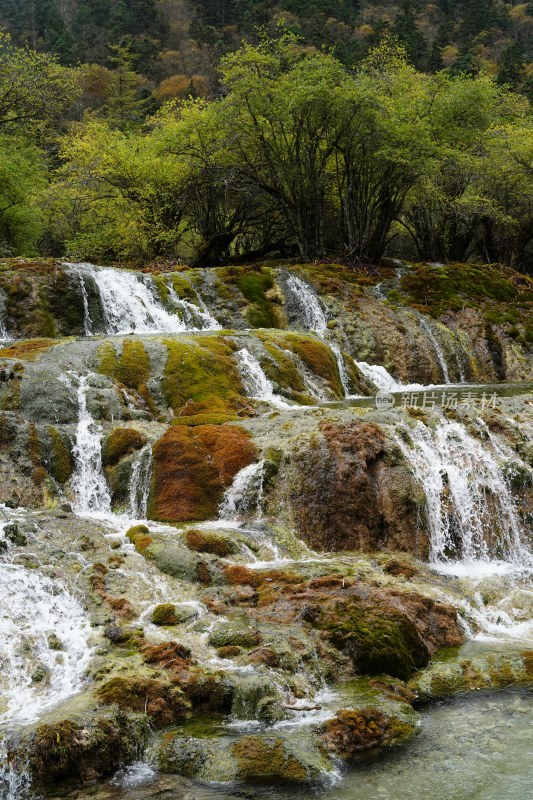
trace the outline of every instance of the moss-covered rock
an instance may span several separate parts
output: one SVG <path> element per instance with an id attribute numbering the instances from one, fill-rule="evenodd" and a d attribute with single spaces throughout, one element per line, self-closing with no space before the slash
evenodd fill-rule
<path id="1" fill-rule="evenodd" d="M 533 659 L 530 651 L 522 653 L 496 653 L 484 656 L 462 657 L 459 652 L 455 658 L 433 662 L 428 669 L 416 674 L 409 683 L 410 689 L 414 691 L 419 701 L 425 701 L 435 698 L 450 696 L 461 692 L 477 690 L 495 690 L 510 686 L 527 686 L 533 684 Z"/>
<path id="2" fill-rule="evenodd" d="M 176 614 L 176 608 L 174 604 L 168 603 L 156 605 L 152 613 L 152 622 L 158 626 L 170 626 L 178 624 L 179 620 Z"/>
<path id="3" fill-rule="evenodd" d="M 206 425 L 194 427 L 172 426 L 154 446 L 153 478 L 150 505 L 150 518 L 164 521 L 184 521 L 215 518 L 224 492 L 238 472 L 255 460 L 256 450 L 247 431 L 237 425 Z"/>
<path id="4" fill-rule="evenodd" d="M 100 702 L 107 705 L 116 705 L 123 710 L 141 712 L 147 714 L 157 726 L 163 727 L 186 717 L 190 709 L 190 705 L 181 688 L 158 680 L 140 677 L 136 678 L 127 678 L 118 676 L 111 679 L 96 689 L 96 695 Z"/>
<path id="5" fill-rule="evenodd" d="M 247 648 L 255 647 L 261 643 L 261 636 L 258 631 L 244 624 L 233 623 L 217 627 L 210 635 L 208 641 L 211 646 L 217 648 L 232 646 L 237 646 Z"/>
<path id="6" fill-rule="evenodd" d="M 224 557 L 234 554 L 238 551 L 238 547 L 229 537 L 210 531 L 204 531 L 197 529 L 188 529 L 185 534 L 185 541 L 190 550 L 202 553 L 208 553 Z"/>
<path id="7" fill-rule="evenodd" d="M 336 757 L 346 761 L 352 762 L 379 750 L 386 746 L 401 744 L 409 740 L 415 732 L 416 727 L 414 719 L 406 720 L 383 713 L 379 708 L 367 707 L 362 709 L 352 710 L 340 710 L 333 719 L 327 721 L 322 728 L 321 737 L 326 749 Z"/>
<path id="8" fill-rule="evenodd" d="M 413 622 L 404 614 L 394 608 L 376 606 L 363 609 L 355 603 L 348 601 L 339 603 L 332 609 L 319 613 L 318 619 L 312 621 L 321 629 L 327 631 L 330 641 L 351 658 L 358 672 L 368 674 L 379 674 L 384 673 L 406 681 L 415 671 L 429 662 L 429 651 Z"/>
<path id="9" fill-rule="evenodd" d="M 51 788 L 57 789 L 61 781 L 68 780 L 79 784 L 94 781 L 114 771 L 121 765 L 130 763 L 139 757 L 143 750 L 149 735 L 148 721 L 144 715 L 134 715 L 122 713 L 106 714 L 100 712 L 89 718 L 64 720 L 49 724 L 41 724 L 32 733 L 17 740 L 13 739 L 8 745 L 8 757 L 10 762 L 22 772 L 28 770 L 31 776 L 34 789 Z"/>
<path id="10" fill-rule="evenodd" d="M 102 461 L 104 467 L 114 466 L 124 457 L 142 448 L 146 443 L 146 436 L 134 429 L 130 428 L 116 428 L 105 438 L 102 449 Z"/>
<path id="11" fill-rule="evenodd" d="M 147 526 L 141 524 L 131 527 L 126 533 L 127 537 L 139 553 L 144 554 L 146 550 L 153 542 L 149 529 Z"/>

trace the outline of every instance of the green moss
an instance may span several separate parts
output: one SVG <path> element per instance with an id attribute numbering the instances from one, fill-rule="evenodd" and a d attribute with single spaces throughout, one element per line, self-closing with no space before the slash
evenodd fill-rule
<path id="1" fill-rule="evenodd" d="M 120 355 L 116 376 L 120 382 L 129 387 L 137 389 L 141 385 L 146 384 L 150 376 L 150 363 L 148 355 L 141 341 L 133 340 L 125 340 L 123 344 L 121 356 Z"/>
<path id="2" fill-rule="evenodd" d="M 114 345 L 109 342 L 104 342 L 99 347 L 97 352 L 98 364 L 98 372 L 109 377 L 114 378 L 116 374 L 118 365 L 118 356 Z"/>
<path id="3" fill-rule="evenodd" d="M 275 287 L 274 279 L 271 271 L 267 268 L 257 265 L 248 265 L 240 267 L 230 267 L 218 270 L 218 274 L 223 284 L 236 286 L 248 304 L 245 313 L 250 326 L 254 328 L 277 328 L 281 327 L 280 313 L 273 298 L 268 295 Z"/>
<path id="4" fill-rule="evenodd" d="M 108 705 L 117 704 L 121 709 L 147 713 L 158 726 L 165 726 L 184 718 L 190 709 L 190 704 L 179 687 L 169 685 L 160 681 L 146 678 L 130 678 L 116 677 L 111 679 L 97 689 L 96 694 L 100 702 Z"/>
<path id="5" fill-rule="evenodd" d="M 158 626 L 172 626 L 178 624 L 179 620 L 176 614 L 176 609 L 174 604 L 167 603 L 165 604 L 161 604 L 155 607 L 152 613 L 152 622 Z"/>
<path id="6" fill-rule="evenodd" d="M 112 466 L 117 464 L 121 459 L 137 450 L 141 449 L 145 445 L 147 440 L 145 436 L 137 430 L 128 428 L 116 428 L 106 437 L 102 450 L 102 458 L 103 466 Z"/>
<path id="7" fill-rule="evenodd" d="M 153 542 L 150 532 L 147 526 L 143 525 L 137 525 L 132 527 L 126 532 L 126 536 L 131 542 L 139 553 L 143 555 Z"/>
<path id="8" fill-rule="evenodd" d="M 309 779 L 308 772 L 304 764 L 291 753 L 287 751 L 284 741 L 280 739 L 267 740 L 257 736 L 244 736 L 232 746 L 232 754 L 238 763 L 238 771 L 241 778 L 254 779 L 274 778 L 292 782 L 303 782 Z"/>
<path id="9" fill-rule="evenodd" d="M 406 681 L 415 670 L 427 664 L 429 660 L 428 649 L 421 639 L 415 626 L 408 617 L 394 609 L 375 606 L 364 609 L 349 601 L 335 605 L 334 609 L 321 612 L 315 624 L 320 628 L 327 631 L 333 645 L 350 656 L 359 672 L 369 674 L 387 674 Z"/>
<path id="10" fill-rule="evenodd" d="M 51 426 L 48 429 L 48 434 L 50 438 L 51 444 L 50 471 L 55 480 L 62 484 L 66 484 L 70 479 L 72 475 L 74 466 L 70 447 L 68 447 L 58 430 Z"/>
<path id="11" fill-rule="evenodd" d="M 118 355 L 113 344 L 105 341 L 98 349 L 98 372 L 118 381 L 127 387 L 139 390 L 141 386 L 145 386 L 150 376 L 150 360 L 142 342 L 137 340 L 124 340 L 120 355 Z"/>
<path id="12" fill-rule="evenodd" d="M 168 404 L 176 412 L 186 416 L 194 416 L 199 413 L 220 415 L 228 413 L 228 409 L 239 408 L 239 393 L 242 389 L 241 379 L 235 362 L 232 356 L 235 348 L 232 342 L 223 338 L 211 337 L 202 337 L 199 341 L 187 343 L 168 339 L 165 343 L 168 355 L 162 383 L 162 388 Z"/>
<path id="13" fill-rule="evenodd" d="M 412 303 L 424 310 L 429 310 L 437 316 L 448 310 L 460 310 L 467 305 L 477 305 L 489 303 L 511 303 L 515 305 L 530 302 L 533 295 L 533 282 L 527 279 L 516 282 L 516 272 L 500 265 L 452 264 L 437 267 L 423 264 L 417 266 L 402 276 L 401 287 Z M 489 309 L 489 321 L 498 324 L 502 322 L 516 322 L 518 319 L 516 307 L 507 309 Z"/>

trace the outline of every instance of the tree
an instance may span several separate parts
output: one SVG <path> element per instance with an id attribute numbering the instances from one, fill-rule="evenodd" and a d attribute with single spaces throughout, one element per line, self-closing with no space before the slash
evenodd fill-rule
<path id="1" fill-rule="evenodd" d="M 18 130 L 35 135 L 57 121 L 60 116 L 72 105 L 79 93 L 79 89 L 74 71 L 61 67 L 53 56 L 22 48 L 13 47 L 9 35 L 0 28 L 0 130 Z"/>
<path id="2" fill-rule="evenodd" d="M 63 139 L 60 153 L 63 163 L 46 197 L 46 206 L 51 234 L 56 241 L 62 241 L 70 253 L 98 258 L 124 258 L 136 260 L 161 256 L 175 256 L 177 243 L 181 240 L 185 226 L 186 195 L 184 189 L 186 173 L 184 164 L 170 154 L 161 155 L 159 144 L 154 137 L 112 129 L 104 122 L 92 120 L 76 127 Z"/>
<path id="3" fill-rule="evenodd" d="M 41 214 L 36 201 L 38 193 L 46 186 L 46 166 L 43 156 L 35 146 L 22 138 L 0 135 L 0 254 L 5 256 L 17 254 L 36 255 L 36 246 L 42 230 Z"/>

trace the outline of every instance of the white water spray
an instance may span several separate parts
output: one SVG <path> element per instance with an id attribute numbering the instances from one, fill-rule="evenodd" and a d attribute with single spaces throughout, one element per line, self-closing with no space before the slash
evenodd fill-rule
<path id="1" fill-rule="evenodd" d="M 91 631 L 90 620 L 77 600 L 57 580 L 43 575 L 37 570 L 19 565 L 0 563 L 0 604 L 2 608 L 0 623 L 0 724 L 35 721 L 45 709 L 50 708 L 79 691 L 92 651 L 88 643 Z"/>
<path id="2" fill-rule="evenodd" d="M 236 354 L 237 361 L 239 370 L 247 396 L 253 399 L 264 401 L 280 409 L 293 409 L 294 407 L 279 397 L 274 391 L 273 385 L 264 372 L 257 358 L 250 353 L 246 348 L 242 348 Z"/>
<path id="3" fill-rule="evenodd" d="M 82 280 L 87 277 L 92 278 L 97 288 L 105 324 L 105 333 L 112 335 L 129 333 L 146 334 L 162 332 L 182 332 L 187 330 L 187 326 L 178 315 L 169 313 L 164 307 L 159 296 L 155 282 L 152 276 L 130 271 L 107 268 L 98 268 L 88 263 L 76 264 L 66 263 L 67 267 L 81 276 Z"/>
<path id="4" fill-rule="evenodd" d="M 172 284 L 171 279 L 166 284 L 169 292 L 169 296 L 171 301 L 181 315 L 185 326 L 186 330 L 190 331 L 201 330 L 220 330 L 221 326 L 218 322 L 209 312 L 203 302 L 201 308 L 190 302 L 178 296 Z"/>
<path id="5" fill-rule="evenodd" d="M 129 500 L 130 504 L 130 514 L 133 519 L 147 519 L 148 504 L 152 471 L 152 449 L 151 444 L 147 444 L 140 450 L 137 458 L 132 467 L 130 482 Z"/>
<path id="6" fill-rule="evenodd" d="M 226 491 L 219 510 L 219 519 L 225 521 L 234 521 L 256 509 L 260 511 L 263 493 L 264 469 L 264 460 L 249 465 L 238 472 L 232 484 Z"/>
<path id="7" fill-rule="evenodd" d="M 79 414 L 76 436 L 76 441 L 73 451 L 75 463 L 75 471 L 71 481 L 71 487 L 75 497 L 75 512 L 81 515 L 102 514 L 111 514 L 111 498 L 102 467 L 101 438 L 101 428 L 95 421 L 88 410 L 87 403 L 88 382 L 86 376 L 73 376 L 79 381 L 77 393 Z"/>
<path id="8" fill-rule="evenodd" d="M 512 466 L 500 444 L 490 437 L 484 442 L 469 434 L 464 425 L 442 418 L 432 430 L 420 422 L 413 428 L 403 428 L 397 441 L 415 476 L 423 487 L 426 498 L 426 508 L 431 540 L 431 560 L 436 564 L 459 558 L 466 566 L 471 565 L 474 572 L 489 562 L 507 562 L 518 568 L 533 567 L 533 557 L 525 543 L 526 539 L 522 526 L 516 501 L 511 490 L 507 477 Z M 521 469 L 532 471 L 525 463 L 520 462 Z M 513 462 L 519 458 L 513 453 Z M 479 426 L 481 436 L 484 430 Z"/>

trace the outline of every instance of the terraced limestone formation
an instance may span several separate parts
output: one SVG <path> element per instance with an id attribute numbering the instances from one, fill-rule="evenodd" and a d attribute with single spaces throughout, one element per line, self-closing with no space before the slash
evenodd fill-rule
<path id="1" fill-rule="evenodd" d="M 168 774 L 203 782 L 318 784 L 410 740 L 417 728 L 419 703 L 466 690 L 528 685 L 532 680 L 533 360 L 533 283 L 501 267 L 390 264 L 372 272 L 328 264 L 273 263 L 246 267 L 142 273 L 82 264 L 7 260 L 0 263 L 0 316 L 6 341 L 0 352 L 0 595 L 6 618 L 0 629 L 0 796 L 10 799 L 77 792 L 132 762 L 156 790 Z"/>

